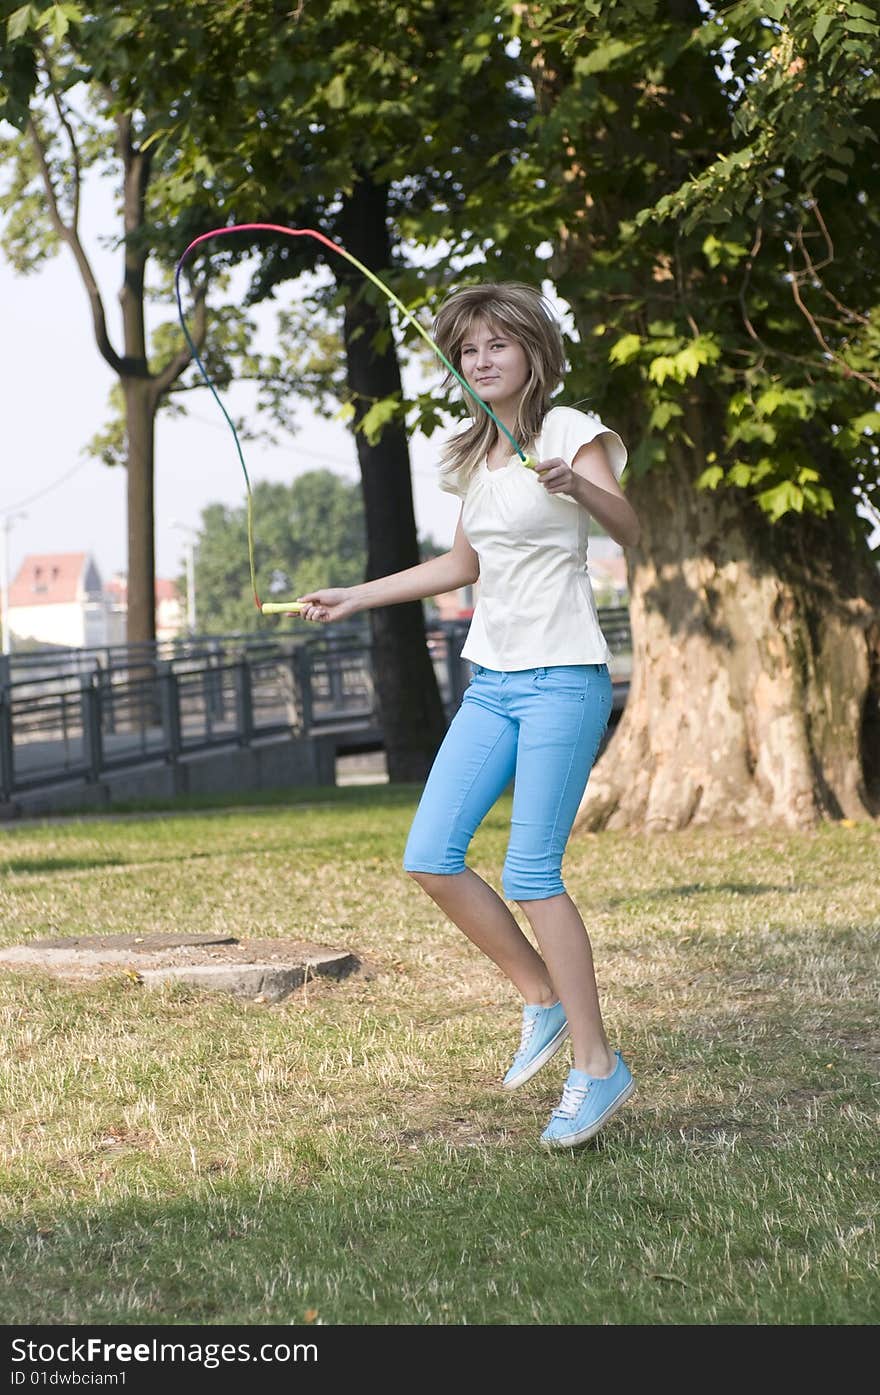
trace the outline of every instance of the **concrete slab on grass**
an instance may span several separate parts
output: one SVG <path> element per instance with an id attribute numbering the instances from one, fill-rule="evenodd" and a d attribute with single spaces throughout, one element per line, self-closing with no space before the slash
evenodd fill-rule
<path id="1" fill-rule="evenodd" d="M 173 981 L 264 1002 L 278 1002 L 301 985 L 320 976 L 340 980 L 360 968 L 360 961 L 351 952 L 309 942 L 260 939 L 238 940 L 234 937 L 207 935 L 178 935 L 154 933 L 142 936 L 101 934 L 53 938 L 0 949 L 0 969 L 37 968 L 71 981 L 94 980 L 121 970 L 146 987 L 154 988 Z"/>
<path id="2" fill-rule="evenodd" d="M 62 949 L 74 952 L 86 951 L 93 952 L 106 949 L 115 950 L 129 950 L 136 953 L 141 953 L 185 947 L 209 946 L 240 943 L 235 936 L 205 933 L 199 934 L 182 935 L 158 932 L 139 935 L 129 933 L 71 936 L 58 936 L 28 941 L 28 947 L 34 949 Z"/>

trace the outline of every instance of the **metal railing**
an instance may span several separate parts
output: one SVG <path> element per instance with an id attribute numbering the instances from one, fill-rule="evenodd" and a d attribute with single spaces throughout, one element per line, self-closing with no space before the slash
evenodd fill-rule
<path id="1" fill-rule="evenodd" d="M 126 671 L 118 670 L 111 682 L 103 670 L 15 682 L 0 690 L 0 798 L 65 780 L 97 781 L 103 774 L 157 760 L 176 761 L 192 753 L 216 747 L 247 745 L 258 739 L 305 733 L 308 704 L 303 697 L 306 654 L 293 653 L 265 658 L 243 657 L 179 670 L 166 661 Z"/>
<path id="2" fill-rule="evenodd" d="M 235 636 L 222 645 L 213 639 L 172 646 L 116 646 L 108 650 L 76 651 L 76 665 L 52 668 L 45 653 L 32 665 L 24 661 L 33 656 L 15 655 L 8 669 L 11 678 L 0 686 L 0 799 L 58 782 L 75 780 L 98 781 L 103 774 L 159 760 L 175 762 L 196 752 L 224 746 L 243 746 L 280 735 L 303 736 L 332 731 L 339 751 L 381 749 L 384 743 L 378 716 L 369 627 L 362 622 L 339 626 L 301 642 Z M 470 624 L 465 621 L 441 621 L 428 626 L 428 644 L 448 718 L 456 711 L 470 677 L 469 662 L 458 657 Z M 616 678 L 617 706 L 623 706 L 629 673 L 625 651 L 630 646 L 627 610 L 600 611 L 600 622 L 613 651 L 624 651 Z"/>

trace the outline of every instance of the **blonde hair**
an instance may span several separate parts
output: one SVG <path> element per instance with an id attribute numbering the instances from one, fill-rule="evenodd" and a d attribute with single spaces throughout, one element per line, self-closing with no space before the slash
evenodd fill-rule
<path id="1" fill-rule="evenodd" d="M 560 327 L 547 301 L 537 289 L 523 283 L 511 282 L 465 287 L 454 292 L 444 301 L 434 321 L 433 336 L 444 355 L 460 374 L 462 346 L 478 321 L 514 339 L 523 349 L 530 369 L 518 404 L 512 434 L 525 453 L 539 433 L 551 399 L 565 372 L 565 354 Z M 473 423 L 446 443 L 441 458 L 445 471 L 473 468 L 488 452 L 500 433 L 491 417 L 467 394 L 465 399 L 471 408 Z M 447 387 L 456 381 L 448 372 L 442 386 Z"/>

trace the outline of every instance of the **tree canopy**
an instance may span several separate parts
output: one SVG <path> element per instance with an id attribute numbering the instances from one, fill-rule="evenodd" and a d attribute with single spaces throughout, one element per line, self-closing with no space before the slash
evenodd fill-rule
<path id="1" fill-rule="evenodd" d="M 254 486 L 255 562 L 263 599 L 288 598 L 325 586 L 353 586 L 364 580 L 367 544 L 361 485 L 347 482 L 328 469 L 305 473 L 288 484 L 259 482 Z M 224 634 L 273 629 L 302 635 L 302 626 L 288 617 L 261 618 L 254 605 L 247 563 L 247 506 L 228 507 L 214 502 L 202 511 L 196 554 L 196 587 L 199 632 Z M 423 560 L 444 550 L 429 536 L 420 543 Z"/>
<path id="2" fill-rule="evenodd" d="M 523 31 L 539 112 L 531 127 L 532 154 L 556 195 L 539 220 L 522 220 L 554 245 L 550 267 L 556 286 L 571 303 L 581 337 L 573 353 L 578 388 L 636 433 L 632 473 L 662 467 L 670 441 L 699 449 L 687 408 L 699 391 L 705 420 L 720 418 L 696 487 L 744 491 L 773 521 L 789 513 L 837 514 L 859 547 L 871 529 L 855 508 L 878 502 L 877 393 L 878 271 L 877 130 L 880 30 L 875 8 L 816 0 L 759 4 L 747 0 L 713 11 L 690 0 L 604 0 L 575 6 L 555 2 L 529 6 Z M 498 245 L 496 256 L 516 251 L 519 234 Z"/>

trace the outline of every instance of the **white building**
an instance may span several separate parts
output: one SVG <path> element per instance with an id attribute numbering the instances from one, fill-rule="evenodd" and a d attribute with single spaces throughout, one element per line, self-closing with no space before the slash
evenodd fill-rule
<path id="1" fill-rule="evenodd" d="M 100 646 L 107 642 L 105 603 L 100 575 L 90 555 L 86 553 L 58 553 L 54 554 L 31 554 L 26 556 L 9 590 L 8 612 L 10 633 L 18 649 L 27 648 L 29 644 L 43 644 L 64 647 L 83 647 Z"/>
<path id="2" fill-rule="evenodd" d="M 93 559 L 87 553 L 62 553 L 58 554 L 33 554 L 26 556 L 9 590 L 9 629 L 16 649 L 22 650 L 41 645 L 69 648 L 87 648 L 126 643 L 127 583 L 125 575 L 117 575 L 104 587 Z M 157 639 L 174 638 L 185 630 L 184 606 L 173 581 L 158 578 L 155 586 Z"/>
<path id="3" fill-rule="evenodd" d="M 186 627 L 183 601 L 174 582 L 163 578 L 157 578 L 155 582 L 155 600 L 156 636 L 158 640 L 173 639 L 184 633 Z M 126 642 L 127 606 L 127 576 L 123 573 L 116 573 L 105 587 L 108 617 L 108 643 L 121 644 Z"/>

